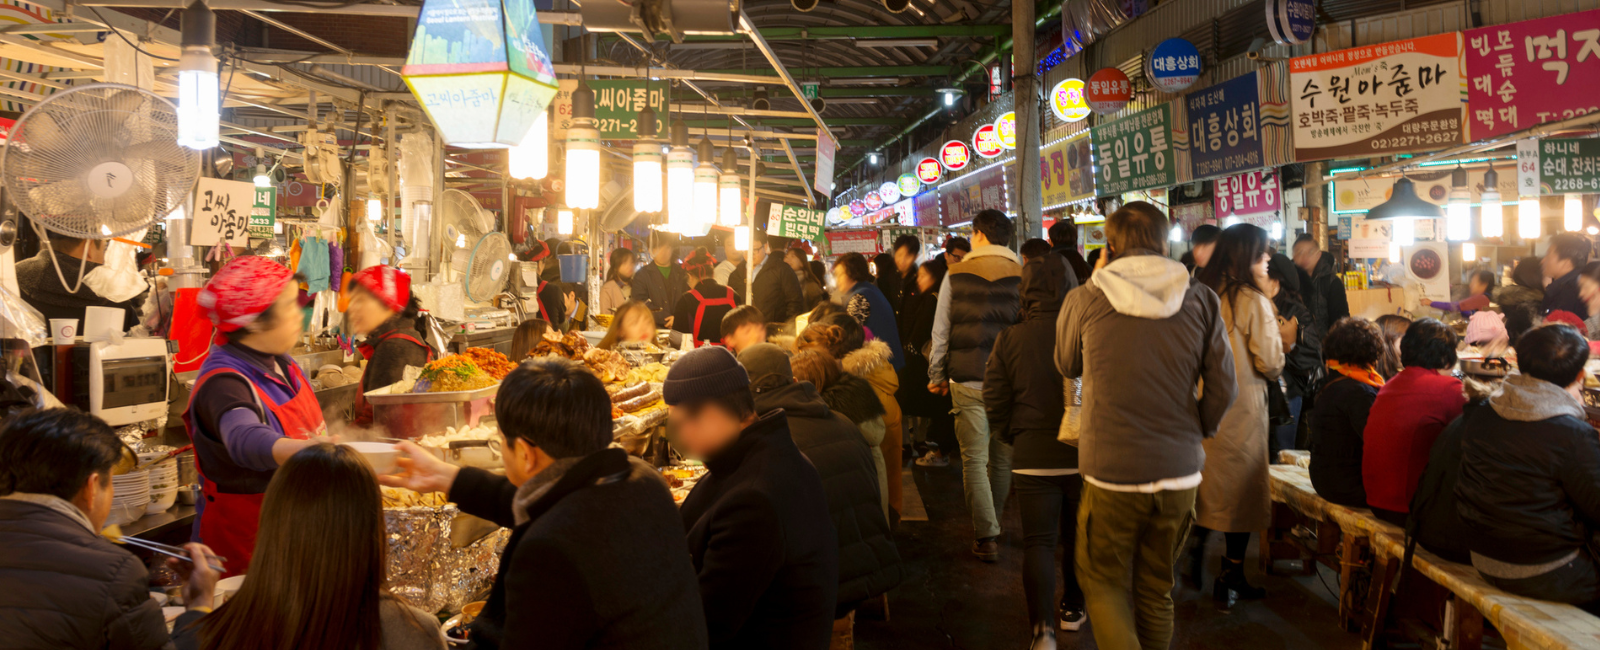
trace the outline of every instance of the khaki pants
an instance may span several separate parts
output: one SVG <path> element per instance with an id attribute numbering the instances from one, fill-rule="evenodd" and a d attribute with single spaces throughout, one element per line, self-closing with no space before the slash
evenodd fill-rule
<path id="1" fill-rule="evenodd" d="M 1098 647 L 1102 650 L 1167 650 L 1173 630 L 1174 565 L 1194 520 L 1194 506 L 1197 488 L 1148 494 L 1109 491 L 1086 483 L 1078 513 L 1076 560 L 1077 579 L 1085 595 L 1086 609 Z M 1131 595 L 1128 577 L 1132 574 Z"/>

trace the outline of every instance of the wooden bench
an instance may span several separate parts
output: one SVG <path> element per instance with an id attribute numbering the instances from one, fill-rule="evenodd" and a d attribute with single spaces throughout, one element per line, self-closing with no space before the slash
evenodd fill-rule
<path id="1" fill-rule="evenodd" d="M 1368 510 L 1334 505 L 1316 496 L 1306 469 L 1278 464 L 1271 468 L 1272 499 L 1289 511 L 1290 521 L 1279 522 L 1277 516 L 1267 536 L 1282 535 L 1283 524 L 1301 525 L 1316 523 L 1320 533 L 1337 531 L 1338 553 L 1326 552 L 1330 543 L 1320 539 L 1314 554 L 1338 558 L 1337 567 L 1341 574 L 1340 615 L 1345 628 L 1362 633 L 1369 649 L 1380 642 L 1389 625 L 1391 608 L 1401 633 L 1442 640 L 1441 647 L 1464 650 L 1480 649 L 1485 621 L 1491 624 L 1511 650 L 1560 650 L 1600 647 L 1600 619 L 1574 606 L 1515 596 L 1487 584 L 1473 567 L 1447 561 L 1419 547 L 1403 573 L 1400 566 L 1404 553 L 1404 533 L 1397 527 L 1375 519 Z M 1366 594 L 1358 594 L 1350 578 L 1357 569 L 1371 567 L 1373 576 Z M 1263 562 L 1271 564 L 1275 548 L 1263 537 Z M 1393 597 L 1404 572 L 1406 593 Z"/>

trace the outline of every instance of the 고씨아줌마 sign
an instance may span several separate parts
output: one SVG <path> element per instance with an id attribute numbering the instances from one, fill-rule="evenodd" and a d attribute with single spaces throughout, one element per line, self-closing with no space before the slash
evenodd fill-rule
<path id="1" fill-rule="evenodd" d="M 1130 191 L 1171 186 L 1177 183 L 1175 154 L 1172 148 L 1171 115 L 1172 107 L 1166 102 L 1123 118 L 1092 127 L 1092 134 L 1095 164 L 1099 171 L 1096 181 L 1096 193 L 1100 196 L 1115 195 Z"/>
<path id="2" fill-rule="evenodd" d="M 666 108 L 665 103 L 667 87 L 665 83 L 648 84 L 644 81 L 616 80 L 591 80 L 586 81 L 595 94 L 595 112 L 596 126 L 602 139 L 615 140 L 638 139 L 638 112 L 647 105 L 657 112 L 656 134 L 666 134 Z M 563 140 L 572 122 L 572 92 L 577 88 L 577 79 L 567 79 L 560 82 L 559 91 L 550 109 L 555 111 L 551 137 L 556 140 Z"/>
<path id="3" fill-rule="evenodd" d="M 1470 138 L 1480 140 L 1536 126 L 1540 123 L 1570 119 L 1600 110 L 1600 98 L 1594 91 L 1600 84 L 1600 9 L 1468 30 L 1463 34 Z"/>
<path id="4" fill-rule="evenodd" d="M 1600 139 L 1543 139 L 1538 142 L 1540 187 L 1542 194 L 1591 193 L 1600 192 Z"/>
<path id="5" fill-rule="evenodd" d="M 822 236 L 825 215 L 823 211 L 803 207 L 772 203 L 770 209 L 766 233 L 770 236 L 792 238 L 810 241 L 819 240 Z"/>
<path id="6" fill-rule="evenodd" d="M 1461 144 L 1463 127 L 1459 32 L 1442 34 L 1295 58 L 1290 60 L 1290 90 L 1293 113 L 1294 160 L 1306 161 L 1432 150 Z"/>

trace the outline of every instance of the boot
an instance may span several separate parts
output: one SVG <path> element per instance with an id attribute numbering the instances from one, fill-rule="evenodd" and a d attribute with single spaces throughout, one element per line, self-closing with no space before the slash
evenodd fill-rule
<path id="1" fill-rule="evenodd" d="M 1222 562 L 1222 574 L 1214 582 L 1213 595 L 1218 608 L 1224 610 L 1229 610 L 1239 600 L 1250 600 L 1261 599 L 1266 596 L 1266 589 L 1248 584 L 1243 571 L 1243 561 L 1223 557 Z"/>
<path id="2" fill-rule="evenodd" d="M 1048 623 L 1043 623 L 1034 626 L 1034 630 L 1032 642 L 1029 650 L 1057 650 L 1057 643 L 1053 627 Z"/>

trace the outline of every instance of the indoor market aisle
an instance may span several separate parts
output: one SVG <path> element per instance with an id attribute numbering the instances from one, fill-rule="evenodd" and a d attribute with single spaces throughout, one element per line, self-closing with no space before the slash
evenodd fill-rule
<path id="1" fill-rule="evenodd" d="M 1021 527 L 1014 501 L 1007 504 L 1000 562 L 985 565 L 970 554 L 970 526 L 962 497 L 959 467 L 939 469 L 911 468 L 917 492 L 906 489 L 908 502 L 919 491 L 928 521 L 904 521 L 895 535 L 908 570 L 908 580 L 890 594 L 891 623 L 863 614 L 856 621 L 856 643 L 859 650 L 882 650 L 906 648 L 959 648 L 969 650 L 1026 650 L 1030 640 L 1022 587 Z M 1326 588 L 1315 576 L 1296 579 L 1252 574 L 1252 579 L 1269 590 L 1268 600 L 1238 604 L 1231 613 L 1220 613 L 1211 602 L 1209 589 L 1203 593 L 1184 582 L 1176 591 L 1177 627 L 1173 648 L 1200 650 L 1229 648 L 1333 650 L 1358 649 L 1358 638 L 1338 629 L 1336 599 L 1329 591 L 1338 575 L 1323 571 Z M 1060 648 L 1094 648 L 1091 620 L 1081 631 L 1059 633 Z M 1207 562 L 1207 586 L 1214 575 L 1223 545 L 1216 535 Z M 1250 564 L 1255 563 L 1253 540 Z"/>

